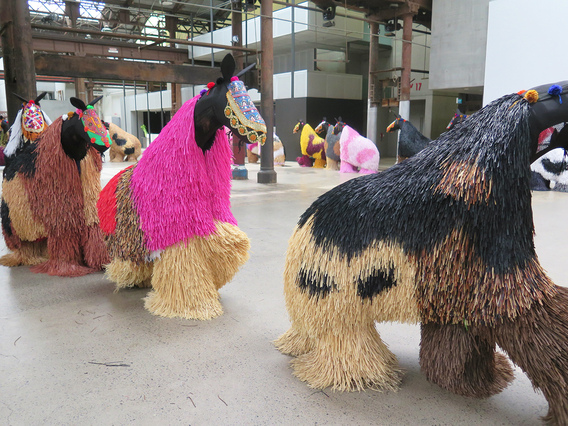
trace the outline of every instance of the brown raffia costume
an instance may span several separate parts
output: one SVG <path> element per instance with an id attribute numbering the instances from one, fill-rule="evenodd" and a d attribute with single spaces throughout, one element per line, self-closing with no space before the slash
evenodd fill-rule
<path id="1" fill-rule="evenodd" d="M 554 116 L 548 113 L 557 110 L 559 119 L 568 120 L 568 96 L 563 103 L 540 87 L 542 104 L 536 107 L 537 91 L 505 96 L 489 105 L 409 159 L 380 174 L 366 176 L 346 182 L 318 198 L 302 216 L 289 242 L 284 277 L 286 302 L 292 325 L 275 343 L 280 351 L 297 357 L 292 361 L 294 375 L 316 388 L 331 386 L 338 390 L 378 389 L 397 390 L 401 375 L 396 358 L 383 343 L 375 328 L 375 321 L 421 322 L 420 366 L 429 380 L 452 392 L 470 397 L 488 397 L 503 390 L 514 377 L 506 357 L 495 352 L 497 343 L 544 394 L 550 406 L 547 419 L 558 424 L 568 424 L 568 289 L 556 286 L 545 274 L 534 251 L 530 182 L 530 156 L 535 152 L 538 129 Z"/>

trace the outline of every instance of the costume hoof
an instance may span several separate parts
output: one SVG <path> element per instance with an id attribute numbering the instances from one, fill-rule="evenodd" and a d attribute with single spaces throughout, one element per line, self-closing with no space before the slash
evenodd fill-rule
<path id="1" fill-rule="evenodd" d="M 384 353 L 381 348 L 376 348 L 366 353 L 359 353 L 358 356 L 338 358 L 336 354 L 315 350 L 299 356 L 291 361 L 294 375 L 299 379 L 306 382 L 310 387 L 321 389 L 332 386 L 332 390 L 345 391 L 358 391 L 368 389 L 380 391 L 397 391 L 400 385 L 402 372 L 398 369 L 396 358 L 390 351 Z"/>
<path id="2" fill-rule="evenodd" d="M 97 271 L 94 269 L 79 265 L 80 264 L 57 261 L 50 260 L 38 265 L 31 268 L 31 271 L 35 273 L 45 273 L 49 275 L 55 276 L 76 277 L 83 276 Z"/>
<path id="3" fill-rule="evenodd" d="M 0 258 L 0 265 L 10 267 L 14 267 L 18 266 L 25 265 L 31 266 L 38 265 L 47 261 L 47 259 L 43 257 L 28 257 L 24 258 L 21 254 L 17 253 L 10 253 L 1 257 Z"/>
<path id="4" fill-rule="evenodd" d="M 294 356 L 298 356 L 306 353 L 313 349 L 313 345 L 311 344 L 310 340 L 307 336 L 303 336 L 291 327 L 287 332 L 282 335 L 276 340 L 275 339 L 274 344 L 278 350 L 282 353 L 286 355 Z"/>
<path id="5" fill-rule="evenodd" d="M 151 291 L 145 299 L 145 306 L 148 311 L 155 315 L 171 318 L 178 317 L 187 319 L 206 320 L 215 318 L 223 314 L 223 309 L 218 299 L 211 299 L 198 302 L 192 300 L 186 307 L 178 300 L 166 300 L 158 295 L 155 291 Z"/>
<path id="6" fill-rule="evenodd" d="M 106 266 L 105 276 L 110 280 L 116 283 L 116 287 L 115 291 L 125 288 L 130 288 L 134 287 L 145 288 L 151 287 L 151 279 L 153 267 L 153 263 L 146 263 L 139 265 L 133 262 L 116 259 L 113 259 L 110 264 Z"/>
<path id="7" fill-rule="evenodd" d="M 0 257 L 0 265 L 8 267 L 14 267 L 18 266 L 23 265 L 21 258 L 13 253 L 11 253 Z"/>

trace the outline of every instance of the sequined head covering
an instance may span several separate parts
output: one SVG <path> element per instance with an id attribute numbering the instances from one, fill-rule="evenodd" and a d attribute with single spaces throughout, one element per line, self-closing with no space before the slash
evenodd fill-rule
<path id="1" fill-rule="evenodd" d="M 85 111 L 77 110 L 77 112 L 81 118 L 85 131 L 88 135 L 92 144 L 94 145 L 109 147 L 112 143 L 109 137 L 108 130 L 99 117 L 92 105 L 88 105 Z"/>
<path id="2" fill-rule="evenodd" d="M 28 103 L 23 105 L 22 118 L 22 135 L 28 140 L 35 141 L 48 126 L 40 108 L 32 99 Z"/>
<path id="3" fill-rule="evenodd" d="M 239 135 L 244 136 L 252 143 L 259 142 L 263 145 L 266 139 L 266 124 L 248 94 L 245 86 L 242 81 L 235 79 L 228 86 L 229 90 L 226 95 L 228 103 L 224 111 L 225 116 L 229 119 L 230 125 Z"/>

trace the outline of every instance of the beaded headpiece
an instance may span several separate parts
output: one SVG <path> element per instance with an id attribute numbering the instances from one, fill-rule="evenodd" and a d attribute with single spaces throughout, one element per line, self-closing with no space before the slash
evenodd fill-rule
<path id="1" fill-rule="evenodd" d="M 108 130 L 103 123 L 97 114 L 92 105 L 88 105 L 86 110 L 83 111 L 79 109 L 76 111 L 80 118 L 84 126 L 84 130 L 88 135 L 92 144 L 101 146 L 110 147 L 111 143 L 111 139 L 109 137 Z"/>
<path id="2" fill-rule="evenodd" d="M 28 103 L 23 106 L 22 117 L 22 133 L 25 138 L 29 140 L 34 141 L 38 138 L 48 125 L 39 106 L 32 99 Z"/>
<path id="3" fill-rule="evenodd" d="M 225 116 L 229 119 L 230 126 L 241 136 L 246 136 L 251 143 L 259 142 L 263 145 L 266 139 L 266 124 L 252 101 L 243 82 L 235 78 L 228 86 L 229 90 L 226 95 L 228 103 L 224 111 Z"/>

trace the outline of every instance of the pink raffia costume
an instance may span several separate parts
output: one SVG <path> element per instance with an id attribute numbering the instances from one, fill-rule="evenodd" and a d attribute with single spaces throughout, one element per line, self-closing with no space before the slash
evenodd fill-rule
<path id="1" fill-rule="evenodd" d="M 196 141 L 195 107 L 201 96 L 197 96 L 184 104 L 145 152 L 138 163 L 120 172 L 103 189 L 98 204 L 99 215 L 112 261 L 107 268 L 107 276 L 117 284 L 117 289 L 135 286 L 152 288 L 145 301 L 146 308 L 153 314 L 169 317 L 181 317 L 189 319 L 211 319 L 224 313 L 219 298 L 218 289 L 230 280 L 248 258 L 249 241 L 245 233 L 240 230 L 230 208 L 232 150 L 224 127 L 218 128 L 211 138 L 212 143 L 208 149 L 202 149 Z M 241 114 L 232 115 L 231 125 L 242 134 L 246 133 Z M 233 99 L 229 91 L 226 96 L 229 103 L 224 112 L 228 119 L 232 109 L 229 102 Z M 256 132 L 254 138 L 265 139 L 261 132 Z"/>
<path id="2" fill-rule="evenodd" d="M 340 140 L 340 154 L 341 160 L 340 173 L 353 173 L 370 174 L 378 172 L 380 156 L 378 149 L 372 141 L 362 136 L 352 128 L 346 125 L 343 129 Z"/>

